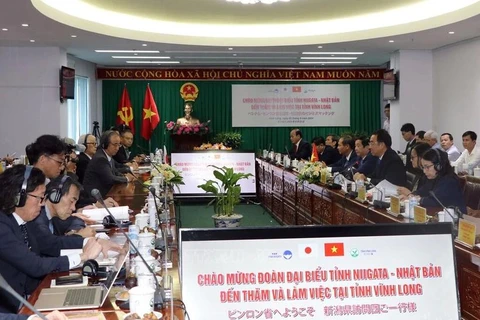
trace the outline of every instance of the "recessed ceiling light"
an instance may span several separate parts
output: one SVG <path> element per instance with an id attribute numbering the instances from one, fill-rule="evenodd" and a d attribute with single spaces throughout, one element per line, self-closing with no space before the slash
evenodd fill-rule
<path id="1" fill-rule="evenodd" d="M 25 23 L 20 26 L 24 27 L 28 27 L 30 25 Z"/>
<path id="2" fill-rule="evenodd" d="M 323 64 L 350 64 L 353 62 L 351 61 L 300 61 L 299 64 Z"/>
<path id="3" fill-rule="evenodd" d="M 181 62 L 177 61 L 141 61 L 136 60 L 132 61 L 126 61 L 126 63 L 131 64 L 177 64 Z"/>
<path id="4" fill-rule="evenodd" d="M 365 53 L 363 52 L 302 52 L 302 54 L 307 55 L 344 55 L 361 55 Z"/>
<path id="5" fill-rule="evenodd" d="M 333 54 L 330 56 L 334 57 L 336 55 Z"/>
<path id="6" fill-rule="evenodd" d="M 230 47 L 230 48 L 227 49 L 230 50 L 230 51 L 234 49 Z"/>
<path id="7" fill-rule="evenodd" d="M 134 56 L 137 56 L 138 54 L 139 53 L 134 53 Z"/>
<path id="8" fill-rule="evenodd" d="M 112 58 L 117 59 L 170 59 L 170 57 L 168 56 L 141 56 L 136 55 L 132 56 L 112 56 Z"/>
<path id="9" fill-rule="evenodd" d="M 6 28 L 2 28 L 2 31 L 8 31 L 8 29 Z"/>
<path id="10" fill-rule="evenodd" d="M 451 31 L 447 33 L 451 34 L 454 34 L 456 32 L 453 31 Z"/>
<path id="11" fill-rule="evenodd" d="M 78 36 L 76 35 L 71 35 L 72 38 L 76 38 Z"/>
<path id="12" fill-rule="evenodd" d="M 32 39 L 29 41 L 33 43 L 36 41 Z"/>
<path id="13" fill-rule="evenodd" d="M 322 49 L 323 47 L 324 46 L 319 46 L 316 48 Z"/>
<path id="14" fill-rule="evenodd" d="M 95 52 L 100 53 L 159 53 L 159 51 L 157 50 L 95 50 Z"/>
<path id="15" fill-rule="evenodd" d="M 146 47 L 148 45 L 144 43 L 144 44 L 141 45 L 144 47 Z"/>
<path id="16" fill-rule="evenodd" d="M 389 40 L 389 43 L 394 43 L 394 40 Z"/>
<path id="17" fill-rule="evenodd" d="M 233 56 L 237 56 L 237 54 L 233 54 Z"/>
<path id="18" fill-rule="evenodd" d="M 299 59 L 306 60 L 355 60 L 359 58 L 355 57 L 302 57 Z"/>

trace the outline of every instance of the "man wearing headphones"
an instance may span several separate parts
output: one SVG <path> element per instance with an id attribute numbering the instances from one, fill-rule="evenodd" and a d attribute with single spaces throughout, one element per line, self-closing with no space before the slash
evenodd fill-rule
<path id="1" fill-rule="evenodd" d="M 100 142 L 100 147 L 96 152 L 89 164 L 85 173 L 84 180 L 84 187 L 87 193 L 90 193 L 92 189 L 98 189 L 103 197 L 105 197 L 114 184 L 128 183 L 134 180 L 134 177 L 130 174 L 123 175 L 116 169 L 113 157 L 118 151 L 120 146 L 120 136 L 118 132 L 110 130 L 103 132 Z"/>
<path id="2" fill-rule="evenodd" d="M 87 168 L 88 164 L 95 154 L 97 150 L 97 141 L 95 136 L 89 133 L 80 136 L 78 140 L 78 144 L 83 144 L 85 147 L 85 151 L 80 153 L 78 156 L 77 168 L 76 173 L 78 177 L 79 182 L 83 184 L 84 175 Z"/>
<path id="3" fill-rule="evenodd" d="M 105 257 L 109 250 L 121 252 L 122 247 L 110 241 L 103 239 L 95 239 L 95 230 L 83 224 L 83 229 L 77 231 L 76 235 L 70 236 L 66 236 L 58 232 L 53 221 L 56 217 L 61 220 L 67 220 L 75 209 L 75 204 L 79 197 L 82 187 L 78 182 L 66 175 L 64 175 L 51 181 L 47 186 L 45 195 L 45 204 L 42 208 L 38 217 L 27 224 L 35 231 L 36 237 L 43 240 L 39 244 L 39 255 L 58 257 L 61 249 L 79 249 L 83 247 L 90 241 L 97 241 L 101 246 Z"/>
<path id="4" fill-rule="evenodd" d="M 67 148 L 65 144 L 60 140 L 58 136 L 52 135 L 42 135 L 26 147 L 26 154 L 30 164 L 42 171 L 48 180 L 58 177 L 65 168 L 65 155 Z"/>
<path id="5" fill-rule="evenodd" d="M 43 240 L 36 237 L 35 233 L 29 232 L 26 223 L 35 219 L 39 213 L 45 196 L 45 175 L 38 168 L 21 165 L 17 165 L 0 174 L 0 233 L 2 237 L 0 244 L 0 272 L 13 289 L 22 296 L 27 296 L 35 290 L 44 276 L 52 272 L 67 271 L 84 261 L 97 258 L 102 249 L 101 245 L 95 241 L 87 243 L 81 254 L 58 257 L 42 257 L 37 254 L 38 243 Z M 17 312 L 19 305 L 18 301 L 1 288 L 0 293 L 0 313 L 6 313 Z"/>

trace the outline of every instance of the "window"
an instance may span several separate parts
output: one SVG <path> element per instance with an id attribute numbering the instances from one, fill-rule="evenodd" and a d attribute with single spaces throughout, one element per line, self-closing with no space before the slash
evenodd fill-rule
<path id="1" fill-rule="evenodd" d="M 68 136 L 76 141 L 77 141 L 79 136 L 88 132 L 89 124 L 89 114 L 90 110 L 88 100 L 89 93 L 88 88 L 89 81 L 88 77 L 75 76 L 75 99 L 68 100 Z"/>

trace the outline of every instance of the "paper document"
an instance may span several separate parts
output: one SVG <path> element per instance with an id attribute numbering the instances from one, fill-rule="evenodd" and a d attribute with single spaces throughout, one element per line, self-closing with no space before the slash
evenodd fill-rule
<path id="1" fill-rule="evenodd" d="M 397 190 L 399 187 L 393 184 L 386 180 L 382 180 L 381 182 L 376 185 L 376 189 L 377 188 L 382 190 L 383 188 L 385 191 L 384 197 L 389 197 L 393 195 L 394 196 L 398 194 Z M 367 191 L 370 193 L 372 193 L 375 188 L 372 188 Z"/>
<path id="2" fill-rule="evenodd" d="M 83 214 L 89 217 L 89 218 L 98 222 L 102 222 L 104 217 L 108 215 L 107 210 L 104 208 L 99 208 L 95 209 L 91 209 L 83 210 Z M 109 208 L 110 211 L 114 217 L 118 220 L 128 220 L 129 218 L 129 207 L 127 206 L 121 206 L 117 207 L 113 207 Z"/>

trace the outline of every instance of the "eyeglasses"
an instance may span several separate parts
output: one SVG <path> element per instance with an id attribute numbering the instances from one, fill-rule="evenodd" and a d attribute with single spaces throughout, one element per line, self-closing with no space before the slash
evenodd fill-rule
<path id="1" fill-rule="evenodd" d="M 89 144 L 93 145 L 97 145 L 97 142 L 88 142 L 85 144 L 89 145 Z"/>
<path id="2" fill-rule="evenodd" d="M 111 143 L 109 144 L 115 147 L 118 147 L 122 144 L 120 143 Z"/>
<path id="3" fill-rule="evenodd" d="M 377 144 L 379 142 L 375 141 L 369 141 L 369 145 Z"/>
<path id="4" fill-rule="evenodd" d="M 62 161 L 50 156 L 47 156 L 47 157 L 56 162 L 60 165 L 64 165 L 64 161 Z"/>
<path id="5" fill-rule="evenodd" d="M 419 167 L 423 170 L 427 170 L 434 166 L 434 164 L 430 164 L 432 165 L 427 165 Z"/>
<path id="6" fill-rule="evenodd" d="M 40 196 L 34 195 L 29 193 L 28 195 L 27 193 L 27 195 L 37 199 L 38 201 L 39 199 L 41 203 L 44 202 L 45 198 L 45 196 Z"/>

